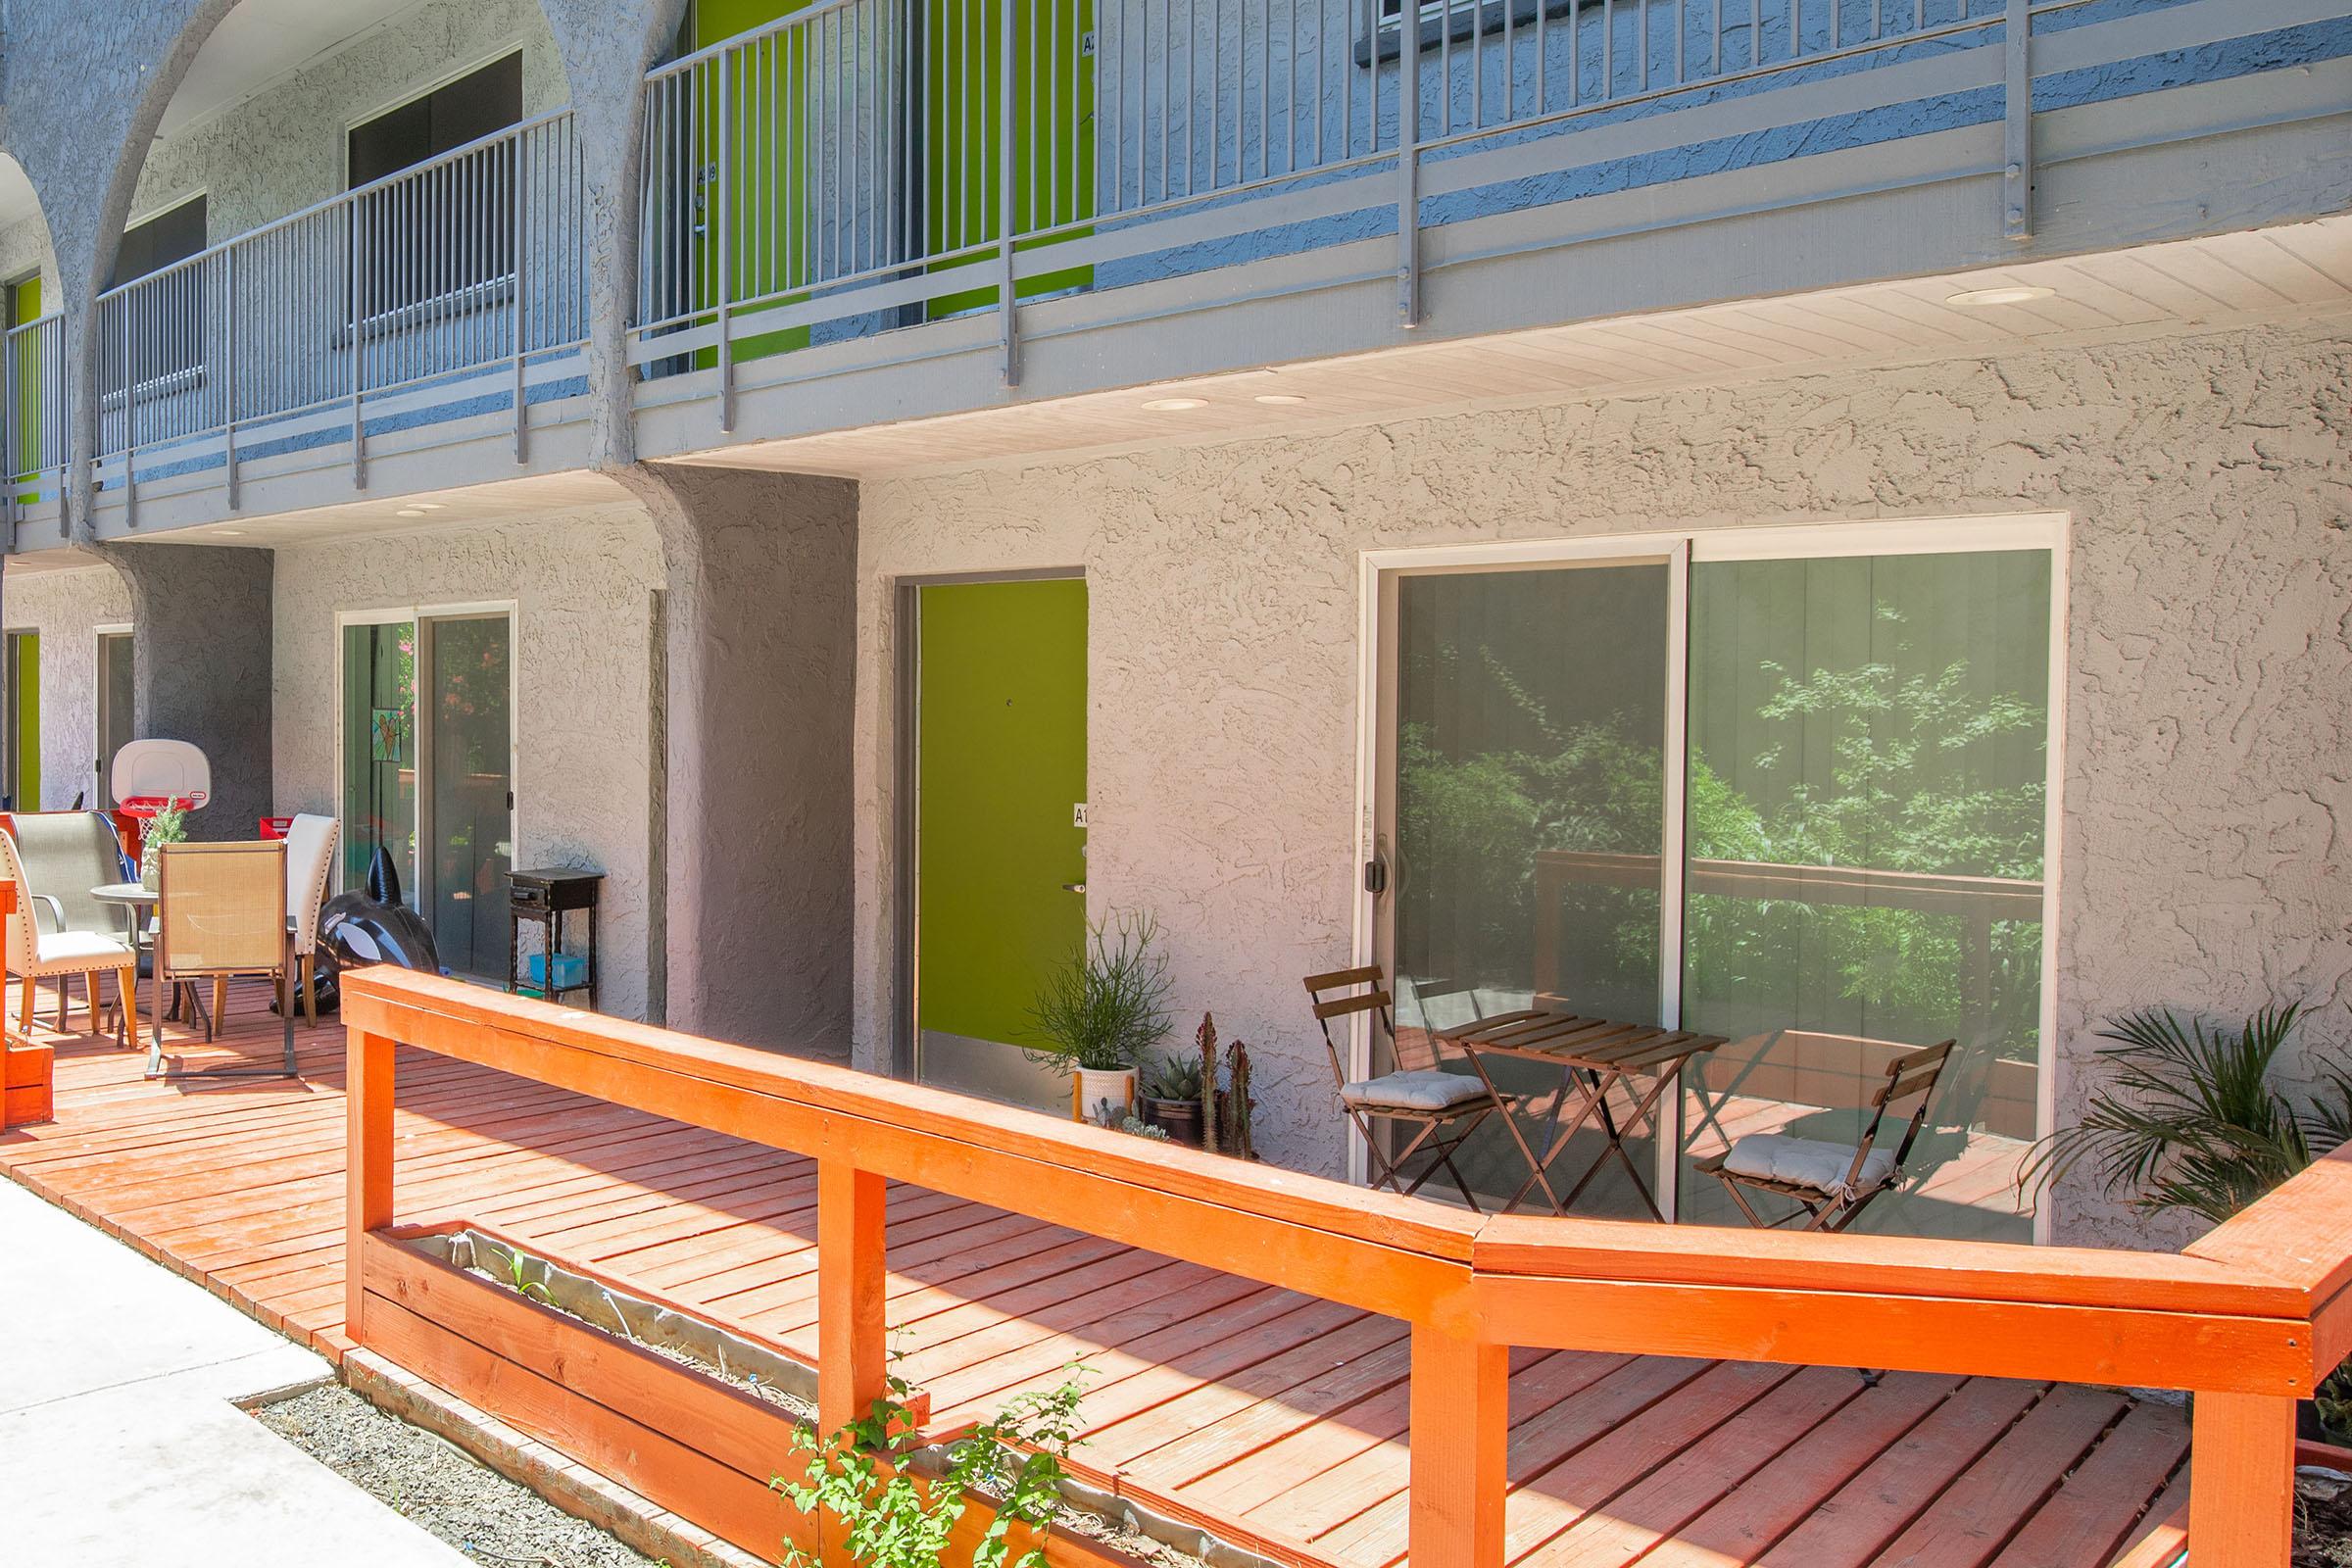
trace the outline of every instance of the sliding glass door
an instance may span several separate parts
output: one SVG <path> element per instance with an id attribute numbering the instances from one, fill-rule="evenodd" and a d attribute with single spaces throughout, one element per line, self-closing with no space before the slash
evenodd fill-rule
<path id="1" fill-rule="evenodd" d="M 1394 648 L 1392 733 L 1383 797 L 1395 803 L 1385 839 L 1388 968 L 1397 981 L 1399 1030 L 1443 1029 L 1520 1008 L 1544 1007 L 1603 1018 L 1655 1019 L 1661 1009 L 1660 924 L 1670 564 L 1654 559 L 1396 576 L 1384 609 Z M 1529 1175 L 1526 1160 L 1498 1122 L 1475 1134 L 1457 1162 L 1481 1196 L 1508 1200 Z M 1490 1064 L 1500 1089 L 1530 1095 L 1530 1130 L 1548 1129 L 1560 1077 L 1540 1064 L 1495 1057 Z M 1645 1210 L 1614 1167 L 1589 1189 L 1581 1209 L 1629 1217 Z M 1564 1168 L 1584 1169 L 1600 1152 L 1591 1132 L 1561 1156 Z"/>
<path id="2" fill-rule="evenodd" d="M 1693 1166 L 1743 1134 L 1773 1132 L 1851 1144 L 1890 1060 L 1905 1049 L 1957 1040 L 1900 1191 L 1871 1205 L 1858 1228 L 1936 1236 L 2030 1240 L 2033 1215 L 2016 1189 L 2019 1160 L 2040 1129 L 2054 551 L 2023 526 L 1693 535 L 1665 560 L 1402 567 L 1381 575 L 1382 654 L 1373 882 L 1376 952 L 1396 977 L 1401 1028 L 1438 1028 L 1520 1006 L 1680 1027 L 1726 1037 L 1647 1133 L 1657 1181 L 1684 1220 L 1741 1223 L 1716 1180 Z M 1475 1186 L 1506 1198 L 1525 1177 L 1525 1162 L 1498 1129 L 1473 1145 Z M 1514 1062 L 1537 1148 L 1558 1079 Z M 1628 1215 L 1641 1210 L 1623 1178 L 1601 1178 L 1578 1201 L 1579 1212 Z M 1582 1172 L 1596 1145 L 1563 1153 L 1557 1171 Z"/>
<path id="3" fill-rule="evenodd" d="M 362 888 L 378 847 L 389 853 L 406 903 L 423 916 L 433 933 L 441 965 L 454 973 L 500 979 L 506 958 L 506 904 L 514 835 L 512 614 L 504 610 L 403 614 L 398 619 L 347 621 L 341 634 L 342 887 Z"/>

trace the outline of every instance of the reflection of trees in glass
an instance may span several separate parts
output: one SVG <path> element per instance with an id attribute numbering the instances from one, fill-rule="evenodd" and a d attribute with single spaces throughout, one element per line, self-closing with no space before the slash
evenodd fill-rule
<path id="1" fill-rule="evenodd" d="M 2038 766 L 2030 779 L 1991 780 L 1970 754 L 2004 738 L 2039 741 L 2047 714 L 2039 699 L 1978 690 L 1966 659 L 1953 659 L 1932 673 L 1906 673 L 1887 662 L 1795 675 L 1768 660 L 1758 663 L 1779 682 L 1754 713 L 1772 739 L 1728 766 L 1752 775 L 1780 768 L 1794 726 L 1827 724 L 1832 758 L 1826 781 L 1798 782 L 1768 811 L 1729 784 L 1702 753 L 1693 751 L 1689 787 L 1689 853 L 1694 859 L 2036 880 L 2042 875 L 2044 787 Z M 1786 1011 L 1813 971 L 1828 981 L 1852 1031 L 1906 1042 L 1958 1033 L 2013 1056 L 2032 1056 L 2037 1032 L 2040 930 L 2038 921 L 1975 920 L 1965 913 L 1695 895 L 1687 904 L 1690 995 L 1735 1010 Z M 1831 1028 L 1830 1015 L 1803 1021 Z"/>
<path id="2" fill-rule="evenodd" d="M 1778 677 L 1745 727 L 1763 739 L 1745 759 L 1721 758 L 1728 772 L 1772 773 L 1799 733 L 1830 738 L 1827 777 L 1788 785 L 1769 808 L 1733 786 L 1705 753 L 1693 749 L 1688 782 L 1688 852 L 1694 859 L 2037 880 L 2042 875 L 2042 771 L 2009 782 L 1977 761 L 1986 742 L 2026 742 L 2035 756 L 2047 717 L 2040 699 L 1984 690 L 1962 658 L 1928 673 L 1908 673 L 1886 661 L 1794 674 L 1766 660 L 1755 667 Z M 1600 720 L 1556 724 L 1530 685 L 1489 647 L 1435 651 L 1455 702 L 1488 705 L 1490 745 L 1449 755 L 1426 721 L 1399 725 L 1397 817 L 1418 952 L 1400 956 L 1408 973 L 1447 972 L 1456 984 L 1526 988 L 1538 913 L 1538 854 L 1551 850 L 1656 855 L 1663 795 L 1654 716 L 1618 711 Z M 1972 1032 L 2005 1055 L 2032 1056 L 2036 1039 L 2040 929 L 2037 921 L 1973 921 L 1969 914 L 1694 894 L 1686 906 L 1686 990 L 1717 1011 L 1783 1025 L 1801 1003 L 1807 1027 L 1834 1028 L 1844 1017 L 1860 1032 L 1900 1040 Z M 1595 992 L 1654 986 L 1656 899 L 1621 889 L 1567 886 L 1561 941 L 1582 944 L 1577 963 Z"/>

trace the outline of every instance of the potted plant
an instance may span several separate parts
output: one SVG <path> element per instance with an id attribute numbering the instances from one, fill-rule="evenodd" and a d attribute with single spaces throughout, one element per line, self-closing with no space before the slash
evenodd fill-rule
<path id="1" fill-rule="evenodd" d="M 1166 1056 L 1155 1062 L 1142 1080 L 1141 1119 L 1164 1131 L 1172 1141 L 1199 1148 L 1202 1142 L 1201 1069 L 1200 1061 L 1183 1056 Z"/>
<path id="2" fill-rule="evenodd" d="M 2082 1116 L 2038 1145 L 2019 1177 L 2020 1187 L 2042 1191 L 2087 1160 L 2104 1192 L 2147 1213 L 2184 1212 L 2219 1224 L 2352 1138 L 2352 1064 L 2314 1058 L 2309 1096 L 2298 1104 L 2273 1083 L 2273 1066 L 2304 1011 L 2299 1004 L 2266 1006 L 2233 1030 L 2153 1009 L 2115 1019 L 2100 1036 L 2119 1044 L 2097 1054 L 2112 1077 L 2090 1091 Z M 2299 1413 L 2299 1436 L 2339 1445 L 2352 1443 L 2352 1362 L 2326 1379 Z"/>
<path id="3" fill-rule="evenodd" d="M 141 884 L 152 891 L 159 886 L 159 856 L 163 846 L 186 841 L 186 808 L 177 799 L 170 799 L 149 820 L 141 836 L 142 850 L 139 873 Z"/>
<path id="4" fill-rule="evenodd" d="M 1164 1003 L 1170 986 L 1165 956 L 1156 950 L 1157 924 L 1149 916 L 1124 915 L 1090 926 L 1088 940 L 1050 976 L 1031 1011 L 1037 1033 L 1052 1049 L 1028 1053 L 1033 1060 L 1076 1079 L 1075 1119 L 1098 1120 L 1105 1103 L 1125 1115 L 1134 1108 L 1138 1060 L 1166 1035 L 1169 1024 Z"/>

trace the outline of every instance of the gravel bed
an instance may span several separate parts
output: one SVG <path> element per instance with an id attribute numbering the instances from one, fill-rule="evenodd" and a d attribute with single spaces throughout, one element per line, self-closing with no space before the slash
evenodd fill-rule
<path id="1" fill-rule="evenodd" d="M 654 1563 L 605 1532 L 562 1510 L 526 1487 L 505 1478 L 439 1437 L 384 1413 L 348 1388 L 331 1384 L 253 1412 L 266 1426 L 469 1557 L 502 1568 L 658 1568 Z"/>
<path id="2" fill-rule="evenodd" d="M 2298 1469 L 2295 1544 L 2292 1558 L 2293 1568 L 2352 1568 L 2352 1476 L 2321 1467 L 2307 1466 Z"/>

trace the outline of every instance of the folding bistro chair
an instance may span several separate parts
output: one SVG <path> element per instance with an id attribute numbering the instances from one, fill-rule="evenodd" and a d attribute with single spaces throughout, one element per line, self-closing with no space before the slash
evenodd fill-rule
<path id="1" fill-rule="evenodd" d="M 1740 1138 L 1721 1154 L 1694 1162 L 1694 1169 L 1718 1177 L 1749 1223 L 1756 1228 L 1776 1228 L 1803 1217 L 1802 1229 L 1839 1232 L 1849 1227 L 1873 1199 L 1902 1183 L 1902 1166 L 1922 1130 L 1936 1082 L 1957 1041 L 1947 1040 L 1937 1045 L 1905 1053 L 1888 1064 L 1884 1082 L 1870 1100 L 1870 1119 L 1858 1142 L 1852 1145 L 1775 1134 L 1753 1134 Z M 1875 1147 L 1890 1104 L 1916 1098 L 1899 1145 L 1891 1151 Z M 1765 1221 L 1751 1204 L 1744 1189 L 1771 1193 L 1793 1201 L 1799 1207 L 1778 1221 Z"/>
<path id="2" fill-rule="evenodd" d="M 286 911 L 285 845 L 279 842 L 173 843 L 159 854 L 159 912 L 153 972 L 158 996 L 146 1074 L 148 1078 L 297 1077 L 290 980 L 294 970 Z M 275 986 L 283 1036 L 283 1066 L 237 1065 L 167 1072 L 162 1055 L 161 996 L 166 985 L 211 979 L 215 1004 L 206 1039 L 223 1022 L 226 981 L 232 976 L 267 976 Z"/>
<path id="3" fill-rule="evenodd" d="M 1444 1168 L 1473 1212 L 1484 1212 L 1451 1156 L 1488 1116 L 1500 1110 L 1515 1139 L 1519 1134 L 1508 1113 L 1514 1098 L 1495 1091 L 1480 1078 L 1442 1070 L 1433 1035 L 1419 1031 L 1408 1039 L 1395 1028 L 1391 998 L 1381 967 L 1374 965 L 1306 977 L 1304 984 L 1325 1042 L 1344 1112 L 1362 1136 L 1374 1170 L 1373 1184 L 1410 1197 L 1438 1170 Z M 1372 1011 L 1394 1045 L 1398 1070 L 1373 1078 L 1349 1081 L 1345 1056 L 1331 1028 L 1332 1019 Z M 1395 1156 L 1385 1155 L 1377 1130 L 1384 1121 L 1417 1129 Z M 1429 1165 L 1407 1183 L 1402 1168 L 1416 1155 L 1428 1155 Z"/>

